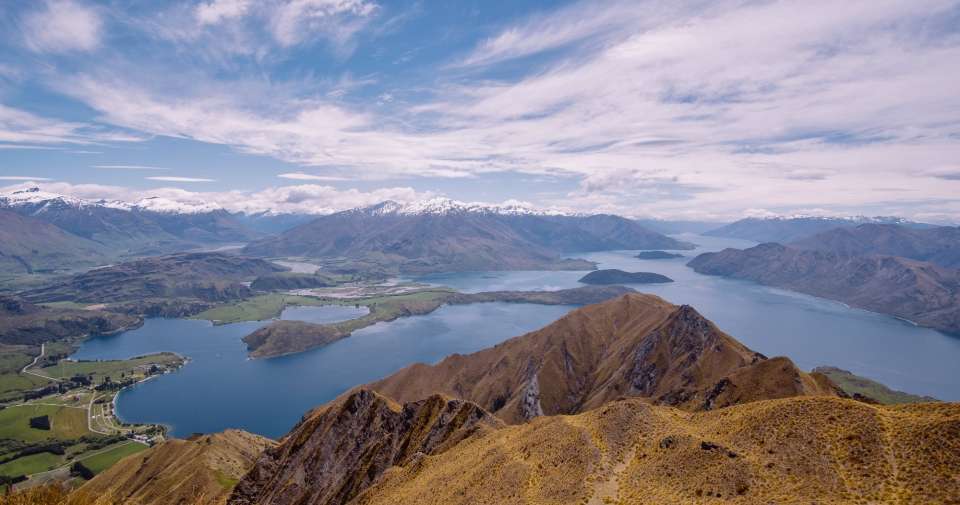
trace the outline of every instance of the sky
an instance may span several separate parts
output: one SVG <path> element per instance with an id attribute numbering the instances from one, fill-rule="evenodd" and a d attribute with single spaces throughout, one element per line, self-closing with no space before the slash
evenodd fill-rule
<path id="1" fill-rule="evenodd" d="M 202 0 L 198 1 L 118 0 L 5 0 L 0 15 L 0 192 L 33 186 L 74 196 L 131 200 L 157 195 L 187 202 L 215 202 L 231 210 L 323 213 L 392 199 L 406 202 L 440 195 L 470 202 L 522 202 L 533 207 L 670 219 L 721 220 L 770 215 L 895 215 L 938 224 L 960 221 L 960 0 L 750 1 L 739 0 L 587 1 Z"/>

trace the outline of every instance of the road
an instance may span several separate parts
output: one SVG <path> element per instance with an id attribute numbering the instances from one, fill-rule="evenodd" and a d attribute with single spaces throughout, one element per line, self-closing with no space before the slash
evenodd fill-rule
<path id="1" fill-rule="evenodd" d="M 59 382 L 62 380 L 51 377 L 29 370 L 30 367 L 35 366 L 44 355 L 45 353 L 45 343 L 41 343 L 41 352 L 32 362 L 22 368 L 21 373 L 24 374 L 29 374 L 43 378 L 52 381 Z"/>

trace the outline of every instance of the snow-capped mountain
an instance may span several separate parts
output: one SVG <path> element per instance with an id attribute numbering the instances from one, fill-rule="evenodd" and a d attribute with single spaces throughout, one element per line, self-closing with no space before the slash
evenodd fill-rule
<path id="1" fill-rule="evenodd" d="M 776 242 L 784 244 L 829 230 L 837 228 L 858 226 L 864 224 L 891 224 L 918 228 L 930 226 L 904 219 L 899 217 L 877 216 L 873 217 L 861 216 L 825 216 L 792 215 L 786 216 L 754 217 L 743 219 L 707 232 L 704 235 L 741 239 L 759 242 Z"/>
<path id="2" fill-rule="evenodd" d="M 365 268 L 376 267 L 410 274 L 448 271 L 587 268 L 583 262 L 572 263 L 563 259 L 563 253 L 619 249 L 689 249 L 693 246 L 644 228 L 632 220 L 610 215 L 581 216 L 538 211 L 522 205 L 492 206 L 459 202 L 444 197 L 408 204 L 388 202 L 320 217 L 273 237 L 251 243 L 243 250 L 249 254 L 269 257 L 294 256 L 325 258 L 345 258 Z"/>
<path id="3" fill-rule="evenodd" d="M 188 249 L 202 245 L 244 242 L 262 236 L 237 221 L 233 216 L 216 204 L 204 202 L 182 202 L 156 197 L 148 197 L 135 202 L 112 200 L 91 200 L 48 192 L 37 188 L 29 188 L 0 195 L 0 206 L 24 216 L 40 219 L 75 235 L 109 247 L 121 254 L 149 254 Z"/>
<path id="4" fill-rule="evenodd" d="M 409 216 L 422 215 L 480 214 L 516 215 L 556 216 L 571 215 L 561 211 L 538 209 L 522 204 L 488 205 L 489 204 L 463 202 L 443 197 L 434 198 L 408 203 L 401 203 L 393 201 L 387 201 L 371 206 L 352 209 L 357 212 L 363 212 L 373 215 L 405 215 Z"/>
<path id="5" fill-rule="evenodd" d="M 40 211 L 45 207 L 61 207 L 65 206 L 80 208 L 100 207 L 128 211 L 154 212 L 172 214 L 200 214 L 225 210 L 220 205 L 212 202 L 198 201 L 184 202 L 153 196 L 147 197 L 134 202 L 101 199 L 93 200 L 44 191 L 37 187 L 33 187 L 4 194 L 0 194 L 0 206 L 7 207 L 32 207 L 35 212 Z"/>

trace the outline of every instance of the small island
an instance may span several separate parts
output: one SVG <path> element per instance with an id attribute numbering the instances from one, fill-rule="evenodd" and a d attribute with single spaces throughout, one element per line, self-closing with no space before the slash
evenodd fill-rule
<path id="1" fill-rule="evenodd" d="M 654 251 L 643 251 L 636 255 L 636 258 L 649 260 L 668 259 L 681 258 L 685 256 L 681 254 L 672 253 L 660 250 L 656 250 Z"/>
<path id="2" fill-rule="evenodd" d="M 673 279 L 660 274 L 649 272 L 628 272 L 617 269 L 607 269 L 590 272 L 578 281 L 587 284 L 639 284 L 668 283 L 673 282 Z"/>

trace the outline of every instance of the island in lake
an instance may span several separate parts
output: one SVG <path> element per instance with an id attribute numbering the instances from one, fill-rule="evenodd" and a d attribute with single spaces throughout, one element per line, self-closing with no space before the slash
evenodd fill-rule
<path id="1" fill-rule="evenodd" d="M 668 259 L 681 258 L 685 256 L 681 254 L 671 253 L 666 251 L 658 250 L 653 251 L 643 251 L 636 255 L 636 258 L 643 259 L 651 260 L 660 259 Z"/>
<path id="2" fill-rule="evenodd" d="M 591 272 L 579 279 L 579 282 L 587 284 L 642 284 L 665 283 L 675 282 L 670 278 L 660 274 L 649 272 L 628 272 L 617 269 L 604 269 Z"/>

